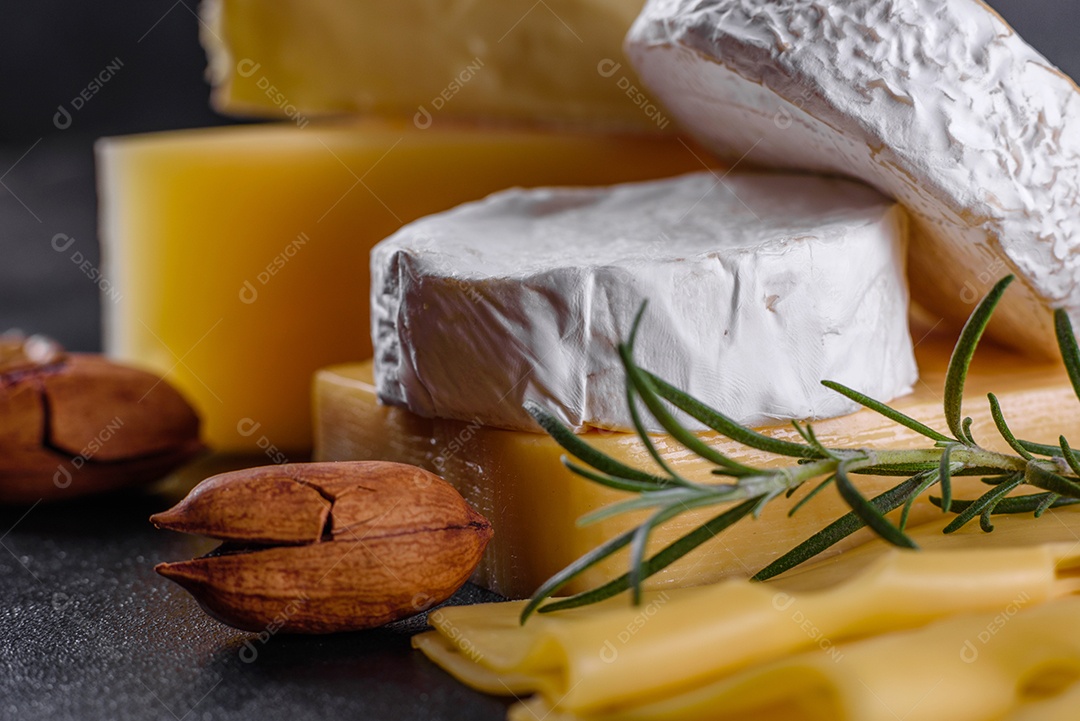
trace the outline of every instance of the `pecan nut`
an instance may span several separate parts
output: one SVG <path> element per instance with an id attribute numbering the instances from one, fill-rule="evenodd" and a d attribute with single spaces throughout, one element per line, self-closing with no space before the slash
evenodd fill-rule
<path id="1" fill-rule="evenodd" d="M 324 633 L 372 628 L 415 614 L 450 597 L 472 575 L 493 532 L 488 521 L 470 507 L 453 487 L 437 476 L 411 465 L 382 462 L 330 462 L 269 466 L 222 474 L 201 482 L 178 506 L 150 518 L 157 527 L 216 538 L 225 543 L 207 556 L 189 561 L 160 564 L 155 570 L 188 590 L 207 613 L 224 623 L 243 630 L 306 633 Z"/>
<path id="2" fill-rule="evenodd" d="M 40 500 L 58 500 L 153 482 L 194 457 L 204 448 L 199 440 L 199 418 L 188 402 L 161 377 L 87 354 L 66 354 L 56 344 L 38 336 L 27 338 L 7 333 L 0 337 L 0 503 L 30 503 Z"/>

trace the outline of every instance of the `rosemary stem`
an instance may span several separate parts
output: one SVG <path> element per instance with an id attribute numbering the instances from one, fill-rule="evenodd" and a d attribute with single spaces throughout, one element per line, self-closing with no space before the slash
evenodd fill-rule
<path id="1" fill-rule="evenodd" d="M 1028 460 L 974 446 L 965 445 L 954 448 L 951 454 L 951 460 L 963 467 L 1000 469 L 1004 472 L 1023 471 L 1027 468 Z M 924 463 L 936 463 L 940 461 L 944 449 L 940 448 L 933 449 L 876 451 L 872 453 L 876 458 L 876 463 L 871 465 L 900 465 Z M 860 467 L 868 467 L 865 463 Z"/>
<path id="2" fill-rule="evenodd" d="M 785 467 L 758 475 L 741 478 L 737 485 L 723 494 L 725 500 L 735 501 L 762 496 L 773 496 L 799 487 L 805 483 L 829 474 L 835 473 L 841 461 L 835 458 L 826 458 L 795 466 Z M 935 464 L 939 462 L 943 452 L 942 448 L 912 450 L 846 450 L 837 452 L 846 454 L 848 472 L 852 473 L 879 466 L 912 466 L 920 464 Z M 957 468 L 999 469 L 1002 473 L 1025 472 L 1030 462 L 1025 459 L 973 446 L 964 445 L 953 449 L 950 458 Z M 1036 461 L 1049 470 L 1058 471 L 1052 461 Z"/>
<path id="3" fill-rule="evenodd" d="M 745 477 L 740 480 L 731 500 L 740 500 L 763 496 L 773 496 L 798 487 L 807 482 L 826 474 L 834 472 L 839 464 L 836 459 L 828 458 L 796 466 L 791 466 L 773 470 L 759 475 Z"/>

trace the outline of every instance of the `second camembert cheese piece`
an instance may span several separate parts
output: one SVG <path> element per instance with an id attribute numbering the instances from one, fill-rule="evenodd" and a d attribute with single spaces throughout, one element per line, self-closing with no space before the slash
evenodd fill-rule
<path id="1" fill-rule="evenodd" d="M 1025 351 L 1057 357 L 1049 307 L 1064 307 L 1080 318 L 1080 236 L 1075 218 L 1080 182 L 1080 93 L 1074 83 L 1031 47 L 981 0 L 847 0 L 829 3 L 762 0 L 650 0 L 628 37 L 627 51 L 647 86 L 667 105 L 681 126 L 721 156 L 761 165 L 856 177 L 900 200 L 913 215 L 911 277 L 913 298 L 956 323 L 964 322 L 976 302 L 999 277 L 1014 271 L 1020 279 L 996 313 L 990 335 Z"/>
<path id="2" fill-rule="evenodd" d="M 699 173 L 668 180 L 593 189 L 512 190 L 415 222 L 377 246 L 372 253 L 372 320 L 376 381 L 381 399 L 427 417 L 451 418 L 511 429 L 537 429 L 522 405 L 528 398 L 541 402 L 572 427 L 632 428 L 616 346 L 628 336 L 636 311 L 648 300 L 636 351 L 641 365 L 742 422 L 757 425 L 781 419 L 830 417 L 853 411 L 852 403 L 819 384 L 824 379 L 834 379 L 885 401 L 908 392 L 917 375 L 907 323 L 908 294 L 904 275 L 907 223 L 903 210 L 871 189 L 848 181 L 793 175 Z"/>

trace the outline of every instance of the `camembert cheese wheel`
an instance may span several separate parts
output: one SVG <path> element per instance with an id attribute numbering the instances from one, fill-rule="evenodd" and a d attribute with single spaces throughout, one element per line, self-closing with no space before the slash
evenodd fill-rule
<path id="1" fill-rule="evenodd" d="M 510 190 L 410 224 L 372 251 L 372 323 L 376 382 L 381 400 L 427 417 L 449 418 L 510 429 L 535 430 L 537 426 L 521 405 L 530 398 L 543 404 L 574 428 L 632 429 L 617 345 L 627 339 L 638 308 L 647 301 L 636 349 L 639 364 L 745 424 L 760 425 L 778 420 L 835 417 L 855 410 L 848 400 L 821 385 L 822 379 L 836 380 L 885 401 L 909 392 L 917 375 L 907 321 L 908 293 L 903 271 L 908 219 L 899 207 L 862 183 L 803 175 L 702 173 L 670 179 L 600 188 Z"/>

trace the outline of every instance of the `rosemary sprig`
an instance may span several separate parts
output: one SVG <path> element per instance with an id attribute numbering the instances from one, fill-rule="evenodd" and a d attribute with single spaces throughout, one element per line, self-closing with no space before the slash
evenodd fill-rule
<path id="1" fill-rule="evenodd" d="M 635 364 L 633 349 L 644 306 L 635 319 L 628 341 L 618 348 L 626 379 L 626 395 L 638 434 L 654 462 L 654 470 L 635 469 L 595 449 L 537 404 L 528 403 L 527 410 L 570 456 L 562 459 L 570 470 L 594 482 L 637 495 L 597 511 L 581 521 L 590 522 L 632 511 L 650 510 L 647 520 L 586 554 L 545 582 L 524 609 L 522 623 L 533 613 L 589 605 L 630 589 L 634 603 L 640 601 L 641 582 L 747 517 L 757 517 L 766 505 L 781 495 L 789 497 L 810 482 L 818 483 L 792 507 L 789 516 L 830 485 L 852 510 L 756 573 L 753 580 L 765 580 L 807 561 L 865 526 L 895 546 L 916 547 L 904 531 L 913 502 L 936 485 L 942 494 L 929 501 L 957 517 L 944 529 L 949 534 L 978 517 L 984 531 L 991 532 L 993 514 L 1034 513 L 1037 518 L 1049 509 L 1080 503 L 1080 457 L 1062 436 L 1056 446 L 1015 438 L 996 396 L 988 396 L 994 424 L 1014 454 L 1000 453 L 981 447 L 971 435 L 972 418 L 963 416 L 964 387 L 974 353 L 995 309 L 1014 276 L 1001 279 L 974 309 L 953 350 L 945 380 L 944 417 L 949 436 L 853 389 L 828 380 L 823 385 L 928 438 L 934 446 L 915 450 L 885 450 L 825 447 L 809 424 L 793 424 L 804 444 L 775 439 L 744 426 Z M 640 419 L 646 410 L 675 441 L 715 467 L 711 472 L 726 479 L 722 482 L 695 482 L 678 475 L 658 452 Z M 781 468 L 756 468 L 726 457 L 677 420 L 678 411 L 744 446 L 797 460 Z M 582 573 L 628 546 L 631 557 L 627 573 L 595 589 L 549 603 L 544 603 Z M 718 505 L 730 507 L 646 559 L 646 548 L 653 529 L 688 511 Z M 1057 341 L 1071 382 L 1080 398 L 1080 351 L 1067 315 L 1061 310 L 1054 312 Z M 898 485 L 868 500 L 853 480 L 859 474 L 905 477 Z M 979 476 L 992 487 L 976 500 L 953 499 L 952 478 L 959 476 Z M 899 525 L 894 525 L 885 514 L 902 508 Z M 1028 495 L 1009 495 L 1024 485 L 1039 491 Z"/>

